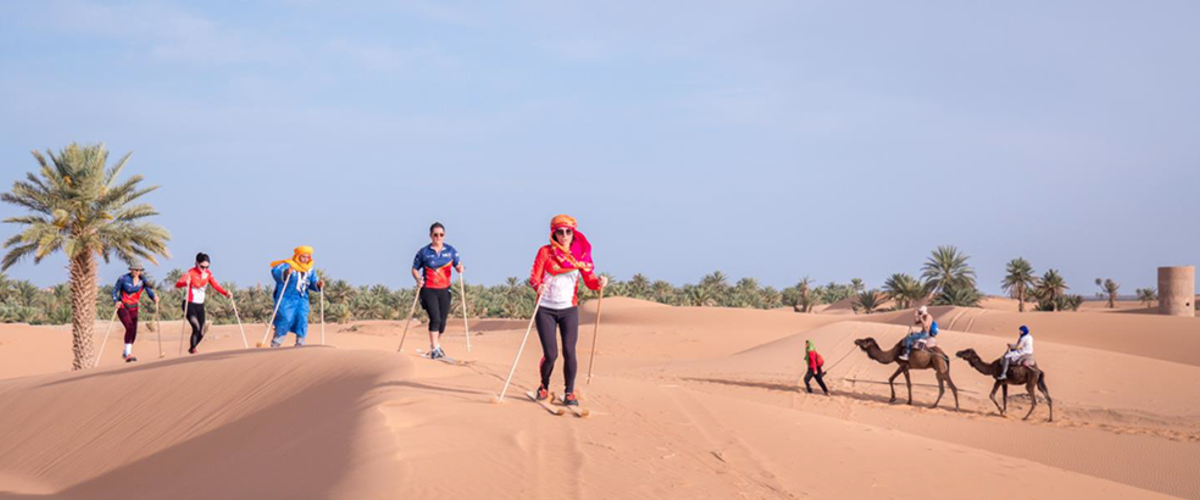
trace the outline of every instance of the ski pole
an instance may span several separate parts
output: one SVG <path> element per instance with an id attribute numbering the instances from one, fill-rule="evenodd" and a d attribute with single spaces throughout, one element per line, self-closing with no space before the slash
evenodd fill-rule
<path id="1" fill-rule="evenodd" d="M 405 323 L 405 328 L 397 352 L 398 353 L 402 352 L 403 345 L 412 319 L 415 313 L 415 309 L 419 298 L 419 292 L 420 286 L 414 288 L 414 297 L 408 318 Z"/>
<path id="2" fill-rule="evenodd" d="M 524 347 L 531 332 L 538 312 L 540 308 L 540 304 L 542 296 L 539 292 L 532 316 L 526 332 L 520 345 L 517 353 L 502 391 L 494 401 L 496 403 L 502 402 L 513 376 Z"/>
<path id="3" fill-rule="evenodd" d="M 188 274 L 187 285 L 185 289 L 184 296 L 183 316 L 181 326 L 181 334 L 178 345 L 178 356 L 182 356 L 182 346 L 184 337 L 186 333 L 186 327 L 189 323 L 188 316 L 188 311 L 191 293 L 191 274 L 189 269 Z"/>
<path id="4" fill-rule="evenodd" d="M 114 321 L 116 320 L 118 311 L 121 306 L 119 304 L 114 310 L 113 316 L 108 325 L 100 350 L 97 354 L 92 367 L 97 367 L 99 362 L 100 358 L 105 346 Z"/>
<path id="5" fill-rule="evenodd" d="M 248 349 L 248 341 L 244 329 L 244 327 L 240 319 L 240 314 L 236 305 L 236 301 L 232 291 L 230 293 L 230 299 L 241 334 L 243 338 L 244 348 Z"/>
<path id="6" fill-rule="evenodd" d="M 279 299 L 276 303 L 270 320 L 266 326 L 266 330 L 262 342 L 258 343 L 258 347 L 262 347 L 266 346 L 267 339 L 271 332 L 273 325 L 275 319 L 285 294 L 290 283 L 290 279 L 294 273 L 290 273 L 285 281 L 284 286 L 280 291 L 280 295 Z"/>
<path id="7" fill-rule="evenodd" d="M 589 384 L 592 377 L 592 370 L 596 349 L 596 345 L 598 337 L 598 332 L 600 321 L 602 300 L 603 298 L 604 290 L 602 287 L 599 292 L 599 296 L 597 302 L 597 307 L 592 346 L 588 366 L 588 371 L 585 383 Z"/>
<path id="8" fill-rule="evenodd" d="M 469 330 L 467 297 L 465 291 L 465 279 L 462 272 L 459 273 L 460 281 L 460 292 L 463 310 L 464 328 L 466 337 L 466 341 L 468 353 L 471 351 L 471 346 Z"/>
<path id="9" fill-rule="evenodd" d="M 320 298 L 320 306 L 321 328 L 321 345 L 325 345 L 325 325 L 324 302 L 324 296 L 323 287 L 319 290 Z"/>
<path id="10" fill-rule="evenodd" d="M 159 310 L 159 306 L 157 300 L 155 302 L 155 320 L 158 340 L 158 344 L 160 352 L 160 359 L 165 357 L 165 351 L 163 350 L 162 339 L 162 330 Z"/>

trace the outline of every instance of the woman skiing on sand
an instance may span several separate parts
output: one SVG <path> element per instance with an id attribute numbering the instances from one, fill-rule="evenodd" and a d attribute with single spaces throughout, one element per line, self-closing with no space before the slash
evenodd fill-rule
<path id="1" fill-rule="evenodd" d="M 531 270 L 530 285 L 537 290 L 540 304 L 535 320 L 543 351 L 543 358 L 539 366 L 541 383 L 536 394 L 538 400 L 548 399 L 548 388 L 558 350 L 556 334 L 556 327 L 561 334 L 563 345 L 565 389 L 563 400 L 565 405 L 579 406 L 574 390 L 577 367 L 576 346 L 578 339 L 578 283 L 581 279 L 590 290 L 600 290 L 608 284 L 607 277 L 595 275 L 591 252 L 591 245 L 583 234 L 577 231 L 577 221 L 568 215 L 558 215 L 551 220 L 550 244 L 540 247 Z"/>
<path id="2" fill-rule="evenodd" d="M 134 362 L 138 359 L 131 353 L 137 334 L 139 304 L 142 293 L 144 290 L 157 307 L 158 298 L 152 286 L 143 279 L 144 269 L 140 264 L 130 264 L 129 273 L 122 276 L 118 279 L 112 291 L 112 298 L 118 309 L 118 316 L 125 329 L 123 359 L 127 362 Z"/>
<path id="3" fill-rule="evenodd" d="M 451 272 L 452 268 L 461 274 L 464 268 L 455 248 L 445 243 L 445 227 L 439 222 L 435 222 L 430 228 L 431 243 L 418 250 L 413 262 L 412 274 L 420 288 L 419 297 L 423 308 L 429 316 L 428 328 L 430 341 L 429 357 L 436 359 L 446 357 L 439 341 L 441 335 L 445 330 L 451 304 Z"/>
<path id="4" fill-rule="evenodd" d="M 221 287 L 209 270 L 210 264 L 210 259 L 208 255 L 202 252 L 197 254 L 195 267 L 187 271 L 175 284 L 176 288 L 187 288 L 184 307 L 186 311 L 185 320 L 192 326 L 189 354 L 197 354 L 197 348 L 203 337 L 206 320 L 204 306 L 207 288 L 210 284 L 213 289 L 222 295 L 229 297 L 230 293 Z"/>

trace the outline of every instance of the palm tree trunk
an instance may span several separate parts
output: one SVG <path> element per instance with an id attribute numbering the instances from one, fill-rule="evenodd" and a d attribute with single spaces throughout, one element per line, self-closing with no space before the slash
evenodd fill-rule
<path id="1" fill-rule="evenodd" d="M 85 366 L 87 361 L 93 357 L 93 328 L 96 321 L 96 276 L 97 266 L 94 255 L 85 251 L 83 254 L 71 259 L 69 270 L 69 286 L 71 294 L 73 312 L 72 317 L 72 347 L 74 358 L 72 366 L 72 370 L 82 370 Z"/>
<path id="2" fill-rule="evenodd" d="M 1024 291 L 1024 287 L 1018 288 L 1017 292 L 1019 304 L 1019 312 L 1025 312 Z"/>

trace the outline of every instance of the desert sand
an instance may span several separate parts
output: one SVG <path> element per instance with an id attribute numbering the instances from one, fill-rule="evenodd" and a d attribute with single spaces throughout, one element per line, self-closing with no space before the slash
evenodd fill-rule
<path id="1" fill-rule="evenodd" d="M 988 359 L 998 357 L 1021 323 L 1031 326 L 1056 410 L 1052 424 L 1042 403 L 1029 421 L 1021 421 L 1029 402 L 1023 388 L 1012 387 L 1008 417 L 999 416 L 987 398 L 993 382 L 955 358 L 950 372 L 959 389 L 960 412 L 948 391 L 939 408 L 929 409 L 937 390 L 932 371 L 914 372 L 914 407 L 900 401 L 889 404 L 887 379 L 893 370 L 868 359 L 851 342 L 871 335 L 887 348 L 906 333 L 907 311 L 860 315 L 836 308 L 828 314 L 712 308 L 679 308 L 617 298 L 605 300 L 593 380 L 585 384 L 592 334 L 593 304 L 583 306 L 579 391 L 590 417 L 552 416 L 522 395 L 537 384 L 536 365 L 542 353 L 535 337 L 529 340 L 508 397 L 497 405 L 488 401 L 499 392 L 526 327 L 524 321 L 472 320 L 471 352 L 467 353 L 461 320 L 453 322 L 443 341 L 448 354 L 474 363 L 462 367 L 418 357 L 424 330 L 415 325 L 403 353 L 395 353 L 403 324 L 379 321 L 326 326 L 326 345 L 320 346 L 320 325 L 310 327 L 309 348 L 245 349 L 237 326 L 215 326 L 197 356 L 177 356 L 180 323 L 162 324 L 165 357 L 160 358 L 155 334 L 143 328 L 136 349 L 140 362 L 122 363 L 117 325 L 96 369 L 71 373 L 69 329 L 0 324 L 0 498 L 354 498 L 613 498 L 824 498 L 839 499 L 1200 498 L 1200 320 L 1103 311 L 1019 314 L 1002 303 L 979 309 L 932 307 L 943 331 L 939 343 L 949 353 L 971 346 Z M 804 340 L 811 339 L 825 358 L 833 396 L 806 393 L 800 384 Z M 264 335 L 264 325 L 246 325 L 251 346 Z M 562 392 L 560 366 L 552 390 Z"/>

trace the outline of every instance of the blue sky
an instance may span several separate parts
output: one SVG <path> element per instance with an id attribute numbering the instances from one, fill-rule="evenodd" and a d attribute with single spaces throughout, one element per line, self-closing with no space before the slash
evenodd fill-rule
<path id="1" fill-rule="evenodd" d="M 158 271 L 188 265 L 196 251 L 210 252 L 217 277 L 245 284 L 267 280 L 267 264 L 299 244 L 315 245 L 320 267 L 358 284 L 411 285 L 406 269 L 434 219 L 445 223 L 474 283 L 525 275 L 555 213 L 573 213 L 594 244 L 599 269 L 625 279 L 637 272 L 680 284 L 716 270 L 783 288 L 806 274 L 820 282 L 858 277 L 877 287 L 892 272 L 914 273 L 935 245 L 954 244 L 972 256 L 983 290 L 995 293 L 1006 261 L 1024 255 L 1039 271 L 1057 267 L 1080 294 L 1092 295 L 1096 276 L 1123 282 L 1123 292 L 1154 284 L 1156 266 L 1198 263 L 1195 192 L 1200 184 L 1200 52 L 1200 4 L 1186 1 L 974 2 L 278 2 L 7 1 L 0 9 L 0 190 L 37 166 L 28 151 L 60 148 L 72 141 L 106 143 L 116 156 L 133 150 L 130 170 L 163 187 L 150 197 L 173 236 L 171 258 Z M 10 268 L 9 275 L 45 285 L 66 280 L 65 259 Z M 115 280 L 121 268 L 103 267 L 101 280 Z M 8 238 L 17 227 L 2 225 L 0 237 Z M 0 217 L 21 213 L 5 204 Z"/>

